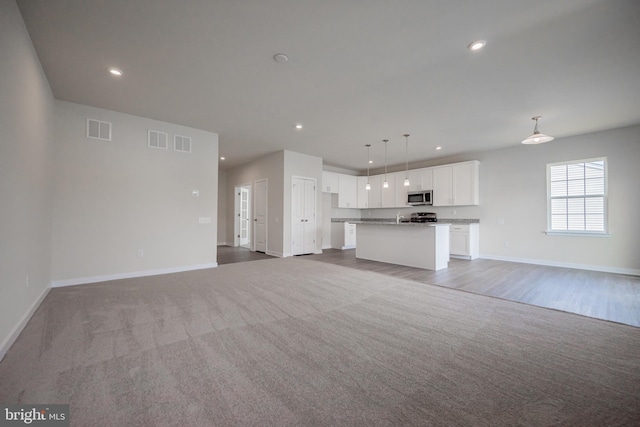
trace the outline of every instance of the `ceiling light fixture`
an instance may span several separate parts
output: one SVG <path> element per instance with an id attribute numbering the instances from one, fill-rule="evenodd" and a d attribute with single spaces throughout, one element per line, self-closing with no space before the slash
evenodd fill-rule
<path id="1" fill-rule="evenodd" d="M 468 49 L 472 51 L 476 51 L 481 49 L 486 46 L 486 41 L 482 40 L 478 40 L 473 42 L 468 45 Z"/>
<path id="2" fill-rule="evenodd" d="M 436 148 L 435 146 L 435 150 L 440 150 L 443 148 L 441 146 L 437 146 Z"/>
<path id="3" fill-rule="evenodd" d="M 274 57 L 273 57 L 275 61 L 281 64 L 283 64 L 287 63 L 289 59 L 288 56 L 282 53 L 277 53 L 279 54 L 275 54 Z"/>
<path id="4" fill-rule="evenodd" d="M 301 124 L 296 124 L 295 127 L 297 130 L 301 130 L 303 127 L 303 125 Z"/>
<path id="5" fill-rule="evenodd" d="M 555 139 L 554 137 L 543 134 L 539 132 L 538 127 L 538 120 L 542 118 L 542 116 L 535 116 L 531 118 L 536 122 L 534 127 L 534 131 L 532 135 L 522 141 L 522 144 L 537 144 L 549 142 Z"/>
<path id="6" fill-rule="evenodd" d="M 404 186 L 408 187 L 409 185 L 410 187 L 410 182 L 408 178 L 408 140 L 409 134 L 404 134 L 403 136 L 404 136 L 406 141 L 405 148 L 405 175 Z"/>
<path id="7" fill-rule="evenodd" d="M 223 155 L 221 158 L 220 156 L 220 160 L 223 161 L 226 159 Z"/>
<path id="8" fill-rule="evenodd" d="M 112 75 L 117 76 L 122 76 L 123 72 L 120 69 L 116 68 L 110 68 L 109 71 Z"/>
<path id="9" fill-rule="evenodd" d="M 389 188 L 389 185 L 387 179 L 387 146 L 388 140 L 386 139 L 382 141 L 385 143 L 385 179 L 383 183 L 383 188 Z"/>
<path id="10" fill-rule="evenodd" d="M 369 182 L 369 174 L 370 176 L 369 164 L 371 163 L 370 156 L 370 150 L 371 144 L 366 144 L 367 150 L 367 182 L 365 187 L 366 191 L 371 190 L 371 186 Z"/>

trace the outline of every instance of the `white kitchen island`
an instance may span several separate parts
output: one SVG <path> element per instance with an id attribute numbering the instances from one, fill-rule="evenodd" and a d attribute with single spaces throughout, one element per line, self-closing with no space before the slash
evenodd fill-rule
<path id="1" fill-rule="evenodd" d="M 354 221 L 356 225 L 358 242 L 356 248 L 356 258 L 365 259 L 420 268 L 432 270 L 440 270 L 448 267 L 449 257 L 449 242 L 450 224 L 436 223 L 402 223 L 378 221 Z"/>

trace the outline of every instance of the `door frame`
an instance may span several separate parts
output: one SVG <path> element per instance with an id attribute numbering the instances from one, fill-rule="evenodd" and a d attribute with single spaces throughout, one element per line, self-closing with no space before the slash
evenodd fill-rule
<path id="1" fill-rule="evenodd" d="M 257 184 L 263 182 L 265 183 L 264 205 L 265 219 L 265 250 L 264 254 L 268 254 L 268 201 L 269 187 L 268 178 L 264 178 L 253 181 L 254 188 L 257 188 Z M 254 227 L 252 223 L 252 234 L 251 251 L 257 251 L 256 246 L 257 240 L 256 235 L 258 227 Z M 252 195 L 253 199 L 253 215 L 254 221 L 257 220 L 257 214 L 256 191 L 254 191 Z"/>
<path id="2" fill-rule="evenodd" d="M 240 246 L 239 237 L 241 227 L 240 226 L 240 201 L 241 197 L 240 194 L 241 188 L 247 188 L 249 193 L 248 197 L 249 207 L 249 212 L 251 214 L 253 189 L 251 182 L 247 183 L 234 185 L 234 223 L 233 246 L 236 247 Z M 248 225 L 249 249 L 253 250 L 253 225 L 251 220 L 249 217 Z"/>

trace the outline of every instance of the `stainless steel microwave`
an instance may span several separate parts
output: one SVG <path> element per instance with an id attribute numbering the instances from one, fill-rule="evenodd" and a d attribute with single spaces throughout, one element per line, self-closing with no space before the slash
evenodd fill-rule
<path id="1" fill-rule="evenodd" d="M 407 204 L 412 206 L 427 205 L 432 205 L 432 189 L 427 191 L 418 191 L 408 192 L 407 199 Z"/>

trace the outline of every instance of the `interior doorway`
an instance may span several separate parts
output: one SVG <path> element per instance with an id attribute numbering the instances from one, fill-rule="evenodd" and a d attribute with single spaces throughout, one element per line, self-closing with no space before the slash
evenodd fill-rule
<path id="1" fill-rule="evenodd" d="M 235 220 L 234 235 L 234 246 L 238 246 L 250 249 L 251 247 L 251 222 L 250 218 L 251 206 L 251 184 L 242 184 L 244 185 L 235 186 L 235 212 L 234 216 Z"/>
<path id="2" fill-rule="evenodd" d="M 267 179 L 263 179 L 255 181 L 255 192 L 254 199 L 255 203 L 254 210 L 254 249 L 255 251 L 267 253 L 267 229 L 268 183 Z"/>

